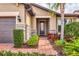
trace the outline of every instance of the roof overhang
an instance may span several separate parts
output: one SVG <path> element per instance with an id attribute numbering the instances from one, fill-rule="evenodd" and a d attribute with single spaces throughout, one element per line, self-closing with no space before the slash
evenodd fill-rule
<path id="1" fill-rule="evenodd" d="M 71 14 L 67 13 L 69 14 L 64 14 L 65 17 L 79 17 L 79 14 Z M 61 14 L 57 14 L 58 17 L 61 17 Z"/>
<path id="2" fill-rule="evenodd" d="M 56 14 L 60 14 L 56 12 L 47 8 L 34 3 L 30 3 L 31 5 L 41 9 L 47 11 L 48 12 L 52 12 Z"/>
<path id="3" fill-rule="evenodd" d="M 61 17 L 61 14 L 57 12 L 56 12 L 44 7 L 34 3 L 24 3 L 26 9 L 29 13 L 31 16 L 35 16 L 35 14 L 32 9 L 32 6 L 34 6 L 38 8 L 42 9 L 48 12 L 54 12 L 55 13 L 57 17 Z M 68 13 L 63 15 L 66 17 L 79 17 L 79 14 L 73 14 L 75 13 L 72 14 Z"/>
<path id="4" fill-rule="evenodd" d="M 29 3 L 25 4 L 24 2 L 25 7 L 27 11 L 31 16 L 35 16 L 35 14 L 32 9 L 31 5 Z"/>

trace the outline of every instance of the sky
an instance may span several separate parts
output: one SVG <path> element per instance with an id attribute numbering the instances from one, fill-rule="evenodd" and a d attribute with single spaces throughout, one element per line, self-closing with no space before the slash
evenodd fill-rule
<path id="1" fill-rule="evenodd" d="M 68 3 L 66 4 L 65 5 L 65 13 L 72 13 L 76 10 L 79 10 L 79 3 Z M 49 7 L 44 3 L 38 3 L 38 4 L 47 8 Z M 59 12 L 59 10 L 56 11 Z"/>

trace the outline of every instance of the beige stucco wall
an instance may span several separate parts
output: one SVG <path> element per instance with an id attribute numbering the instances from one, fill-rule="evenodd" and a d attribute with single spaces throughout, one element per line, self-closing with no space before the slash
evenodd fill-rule
<path id="1" fill-rule="evenodd" d="M 34 13 L 35 11 L 36 16 L 49 16 L 49 12 L 45 11 L 45 10 L 38 8 L 34 6 L 32 6 Z"/>
<path id="2" fill-rule="evenodd" d="M 79 18 L 76 18 L 76 22 L 79 22 Z"/>
<path id="3" fill-rule="evenodd" d="M 34 17 L 32 17 L 32 30 L 36 35 L 37 33 L 37 27 L 36 18 Z"/>
<path id="4" fill-rule="evenodd" d="M 24 24 L 25 23 L 25 9 L 23 4 L 20 4 L 17 6 L 16 3 L 0 3 L 0 12 L 4 12 L 4 17 L 6 12 L 18 12 L 19 14 L 17 16 L 20 15 L 20 17 L 22 20 L 21 22 L 18 22 L 18 20 L 16 20 L 17 23 L 16 24 Z M 8 13 L 7 13 L 7 16 L 9 16 L 13 14 L 10 14 L 8 15 Z M 16 16 L 16 15 L 15 15 Z"/>
<path id="5" fill-rule="evenodd" d="M 37 29 L 36 18 L 49 18 L 49 32 L 53 32 L 51 31 L 56 30 L 56 15 L 51 16 L 49 12 L 47 11 L 34 6 L 32 6 L 33 10 L 35 14 L 35 17 L 32 18 L 33 22 L 32 21 L 33 26 L 32 24 L 33 28 L 33 31 L 34 29 L 35 33 L 37 33 Z"/>
<path id="6" fill-rule="evenodd" d="M 32 28 L 31 30 L 32 25 L 31 24 L 32 20 L 30 15 L 27 11 L 26 14 L 26 27 L 27 25 L 26 30 L 26 39 L 28 40 L 31 36 L 31 32 Z"/>
<path id="7" fill-rule="evenodd" d="M 56 24 L 56 16 L 54 15 L 52 16 L 51 17 L 49 22 L 49 26 L 50 30 L 49 28 L 50 33 L 53 32 L 51 33 L 56 33 L 57 30 L 56 27 L 57 29 Z"/>
<path id="8" fill-rule="evenodd" d="M 25 38 L 25 8 L 23 4 L 18 4 L 18 5 L 15 3 L 0 3 L 0 13 L 3 13 L 1 14 L 0 15 L 1 16 L 6 17 L 4 16 L 9 17 L 7 16 L 11 17 L 9 16 L 15 16 L 16 17 L 15 21 L 16 19 L 16 28 L 19 28 L 24 29 L 24 40 Z M 19 22 L 17 16 L 20 16 L 21 22 Z"/>

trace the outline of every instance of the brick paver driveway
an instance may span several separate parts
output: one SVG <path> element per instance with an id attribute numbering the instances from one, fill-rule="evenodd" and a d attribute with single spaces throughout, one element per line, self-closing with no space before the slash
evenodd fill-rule
<path id="1" fill-rule="evenodd" d="M 50 44 L 49 39 L 48 41 L 46 37 L 41 37 L 39 41 L 38 47 L 36 48 L 31 48 L 25 47 L 27 48 L 15 48 L 14 49 L 13 44 L 7 43 L 0 43 L 0 50 L 9 50 L 15 52 L 19 52 L 17 51 L 24 52 L 36 52 L 48 54 L 56 55 L 57 53 L 54 49 L 52 45 Z"/>

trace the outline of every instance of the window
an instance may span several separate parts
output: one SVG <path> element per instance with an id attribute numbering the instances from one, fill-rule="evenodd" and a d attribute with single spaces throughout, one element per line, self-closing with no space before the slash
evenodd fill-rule
<path id="1" fill-rule="evenodd" d="M 44 24 L 45 23 L 41 22 L 41 31 L 45 30 L 44 29 Z"/>
<path id="2" fill-rule="evenodd" d="M 67 24 L 67 19 L 64 19 L 64 24 Z"/>
<path id="3" fill-rule="evenodd" d="M 58 32 L 61 32 L 61 25 L 58 25 Z"/>
<path id="4" fill-rule="evenodd" d="M 61 32 L 61 21 L 58 17 L 57 24 L 57 29 L 58 27 L 57 31 L 60 32 Z"/>
<path id="5" fill-rule="evenodd" d="M 61 19 L 59 17 L 57 20 L 57 29 L 58 27 L 57 31 L 60 32 L 61 32 Z M 70 18 L 65 18 L 64 20 L 64 24 L 68 24 L 72 22 L 72 19 Z"/>

